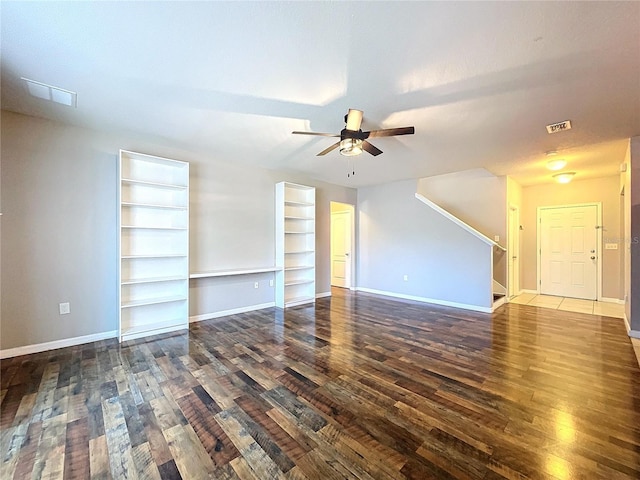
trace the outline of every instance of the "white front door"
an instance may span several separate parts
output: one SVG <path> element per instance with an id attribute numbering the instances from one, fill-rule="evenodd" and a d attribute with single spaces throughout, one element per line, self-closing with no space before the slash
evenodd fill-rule
<path id="1" fill-rule="evenodd" d="M 509 298 L 512 298 L 520 293 L 519 280 L 519 236 L 520 232 L 519 217 L 519 209 L 514 206 L 509 207 L 508 227 L 509 231 L 508 244 L 508 293 Z"/>
<path id="2" fill-rule="evenodd" d="M 336 212 L 331 214 L 331 284 L 335 286 L 351 288 L 352 268 L 351 250 L 352 246 L 352 229 L 353 215 L 351 211 L 346 211 Z"/>
<path id="3" fill-rule="evenodd" d="M 539 212 L 540 244 L 540 292 L 544 294 L 593 300 L 597 299 L 597 281 L 598 209 L 596 205 L 576 206 L 541 208 Z"/>

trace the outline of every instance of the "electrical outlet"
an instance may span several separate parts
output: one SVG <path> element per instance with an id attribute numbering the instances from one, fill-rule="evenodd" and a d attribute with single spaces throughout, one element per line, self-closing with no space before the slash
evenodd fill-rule
<path id="1" fill-rule="evenodd" d="M 254 283 L 254 288 L 257 289 L 259 288 L 259 283 L 257 282 Z"/>
<path id="2" fill-rule="evenodd" d="M 500 240 L 500 236 L 499 235 L 495 235 L 494 237 L 494 241 L 497 242 L 501 241 Z"/>
<path id="3" fill-rule="evenodd" d="M 69 314 L 70 312 L 70 303 L 68 302 L 64 303 L 60 303 L 59 306 L 59 313 L 60 315 Z"/>
<path id="4" fill-rule="evenodd" d="M 274 286 L 274 282 L 272 278 L 270 281 L 269 279 L 269 286 L 272 287 Z"/>
<path id="5" fill-rule="evenodd" d="M 403 279 L 404 281 L 408 281 L 408 275 L 404 275 Z"/>

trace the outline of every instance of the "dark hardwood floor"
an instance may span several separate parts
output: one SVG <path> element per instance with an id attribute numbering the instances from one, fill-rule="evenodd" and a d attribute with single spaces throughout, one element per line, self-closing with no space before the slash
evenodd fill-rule
<path id="1" fill-rule="evenodd" d="M 193 324 L 188 333 L 151 337 L 119 345 L 112 340 L 1 361 L 1 478 L 48 478 L 317 479 L 603 479 L 640 478 L 640 371 L 621 319 L 509 304 L 490 315 L 334 289 L 332 298 L 319 299 L 316 305 L 282 310 L 269 309 Z"/>

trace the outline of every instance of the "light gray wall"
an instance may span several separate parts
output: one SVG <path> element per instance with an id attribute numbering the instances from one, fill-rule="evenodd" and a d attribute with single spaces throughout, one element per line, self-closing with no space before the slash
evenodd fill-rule
<path id="1" fill-rule="evenodd" d="M 491 307 L 491 263 L 489 254 L 491 247 L 419 201 L 415 197 L 417 182 L 413 180 L 358 189 L 359 242 L 357 267 L 359 287 L 462 304 L 486 307 Z M 403 275 L 408 275 L 409 281 L 403 281 Z"/>
<path id="2" fill-rule="evenodd" d="M 329 252 L 330 200 L 356 204 L 357 190 L 314 181 L 295 175 L 211 160 L 198 154 L 163 143 L 162 139 L 144 138 L 126 134 L 113 135 L 2 111 L 1 180 L 2 224 L 1 255 L 1 350 L 117 330 L 117 239 L 116 216 L 117 156 L 120 148 L 190 162 L 190 269 L 199 271 L 274 265 L 274 238 L 275 182 L 285 180 L 317 186 L 317 292 L 330 292 Z M 269 274 L 206 281 L 193 294 L 190 315 L 209 313 L 199 308 L 231 309 L 274 301 L 273 289 L 268 286 Z M 71 302 L 71 315 L 58 315 L 58 302 Z M 210 297 L 205 290 L 218 283 L 217 296 Z M 261 283 L 258 291 L 252 287 L 255 281 Z"/>
<path id="3" fill-rule="evenodd" d="M 507 247 L 507 177 L 498 177 L 483 168 L 469 170 L 419 179 L 417 191 L 426 197 L 494 241 L 496 234 L 500 238 L 499 243 L 503 246 Z M 494 253 L 494 279 L 506 287 L 507 270 L 506 253 L 495 248 Z"/>
<path id="4" fill-rule="evenodd" d="M 102 135 L 86 135 L 72 127 L 2 111 L 1 147 L 3 224 L 1 248 L 2 265 L 1 344 L 2 349 L 116 330 L 117 321 L 116 294 L 117 255 L 116 244 L 116 173 L 115 152 L 108 149 L 109 141 Z M 58 315 L 59 302 L 70 302 L 71 314 Z"/>

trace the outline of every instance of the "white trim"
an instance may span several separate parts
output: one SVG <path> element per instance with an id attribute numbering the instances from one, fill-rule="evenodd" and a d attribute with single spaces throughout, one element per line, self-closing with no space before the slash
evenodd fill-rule
<path id="1" fill-rule="evenodd" d="M 601 302 L 607 303 L 611 303 L 623 305 L 625 304 L 624 300 L 619 299 L 615 298 L 607 297 L 602 297 L 598 300 Z"/>
<path id="2" fill-rule="evenodd" d="M 46 351 L 89 343 L 113 338 L 117 338 L 117 330 L 114 330 L 100 333 L 63 339 L 47 342 L 0 350 L 0 359 L 42 352 Z"/>
<path id="3" fill-rule="evenodd" d="M 501 250 L 506 251 L 506 248 L 497 243 L 463 221 L 419 193 L 415 193 L 415 197 L 422 202 L 451 221 L 489 245 L 495 246 Z"/>
<path id="4" fill-rule="evenodd" d="M 180 324 L 154 329 L 154 328 L 137 332 L 129 333 L 122 333 L 120 338 L 120 342 L 124 342 L 137 339 L 139 338 L 157 335 L 182 330 L 188 330 L 188 325 Z"/>
<path id="5" fill-rule="evenodd" d="M 493 302 L 493 304 L 491 310 L 493 312 L 500 307 L 506 303 L 506 295 Z"/>
<path id="6" fill-rule="evenodd" d="M 417 296 L 403 294 L 367 288 L 365 287 L 357 287 L 357 291 L 387 296 L 433 304 L 475 311 L 485 313 L 492 313 L 492 308 L 460 303 Z"/>
<path id="7" fill-rule="evenodd" d="M 269 308 L 275 306 L 275 302 L 269 302 L 267 303 L 259 304 L 231 309 L 203 314 L 191 316 L 189 318 L 189 323 L 192 323 L 212 319 L 221 317 L 231 315 Z"/>
<path id="8" fill-rule="evenodd" d="M 521 241 L 520 230 L 520 206 L 509 202 L 507 210 L 507 258 L 507 296 L 511 298 L 518 295 L 514 286 L 517 286 L 517 291 L 521 291 L 520 287 L 521 283 L 520 266 L 520 245 Z M 515 232 L 517 232 L 514 239 L 511 238 L 513 231 L 512 217 L 511 212 L 515 212 L 516 219 Z M 514 269 L 514 265 L 513 256 L 517 259 L 518 268 Z M 513 276 L 514 285 L 510 285 Z"/>
<path id="9" fill-rule="evenodd" d="M 333 294 L 329 291 L 329 292 L 316 293 L 316 299 L 320 298 L 329 297 Z"/>
<path id="10" fill-rule="evenodd" d="M 534 294 L 539 294 L 539 292 L 538 290 L 526 289 L 521 289 L 518 295 L 525 293 Z"/>
<path id="11" fill-rule="evenodd" d="M 282 270 L 282 267 L 271 266 L 273 267 L 260 267 L 237 269 L 224 270 L 204 272 L 193 272 L 188 275 L 190 279 L 217 277 L 239 275 L 243 275 L 274 272 Z"/>
<path id="12" fill-rule="evenodd" d="M 541 214 L 541 210 L 580 207 L 585 207 L 596 206 L 596 212 L 597 231 L 596 238 L 597 243 L 596 250 L 597 248 L 596 280 L 596 301 L 601 301 L 602 297 L 602 227 L 602 202 L 589 202 L 585 203 L 571 204 L 564 205 L 542 206 L 537 207 L 536 224 L 536 229 L 537 243 L 536 247 L 537 265 L 537 279 L 536 277 L 537 286 L 540 292 L 541 270 L 541 230 L 540 226 Z"/>

